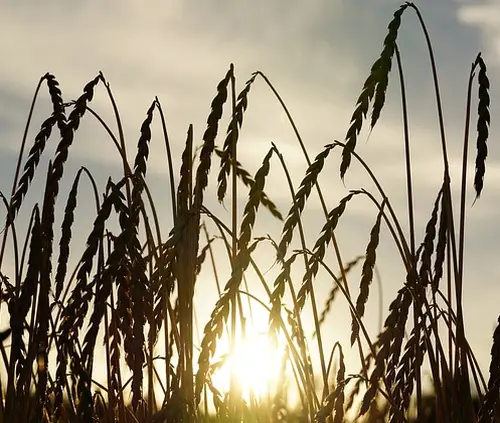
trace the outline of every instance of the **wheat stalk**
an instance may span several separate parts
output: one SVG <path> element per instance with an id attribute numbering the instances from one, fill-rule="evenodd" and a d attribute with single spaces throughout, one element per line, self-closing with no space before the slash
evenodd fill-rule
<path id="1" fill-rule="evenodd" d="M 357 140 L 370 105 L 373 101 L 372 110 L 372 114 L 370 126 L 373 128 L 377 122 L 385 102 L 385 94 L 388 84 L 388 79 L 392 64 L 392 58 L 394 54 L 396 46 L 396 42 L 401 21 L 401 16 L 409 4 L 403 4 L 394 14 L 393 20 L 388 24 L 388 33 L 384 40 L 384 47 L 379 57 L 372 66 L 370 73 L 363 86 L 362 91 L 356 103 L 356 108 L 351 118 L 351 123 L 346 135 L 346 144 L 342 154 L 342 160 L 340 168 L 340 176 L 343 179 L 351 161 L 351 155 L 355 148 Z"/>

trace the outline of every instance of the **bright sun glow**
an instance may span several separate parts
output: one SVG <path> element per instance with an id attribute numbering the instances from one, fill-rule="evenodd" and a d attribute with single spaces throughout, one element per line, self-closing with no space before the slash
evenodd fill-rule
<path id="1" fill-rule="evenodd" d="M 237 342 L 235 352 L 233 357 L 227 357 L 224 363 L 218 370 L 214 372 L 212 379 L 215 387 L 223 392 L 229 392 L 231 368 L 233 368 L 244 397 L 248 399 L 251 394 L 258 398 L 263 399 L 268 395 L 273 393 L 279 380 L 282 357 L 282 352 L 273 347 L 268 338 L 266 333 L 248 333 L 245 340 L 241 340 Z M 222 350 L 229 351 L 229 346 L 227 342 L 221 342 Z"/>

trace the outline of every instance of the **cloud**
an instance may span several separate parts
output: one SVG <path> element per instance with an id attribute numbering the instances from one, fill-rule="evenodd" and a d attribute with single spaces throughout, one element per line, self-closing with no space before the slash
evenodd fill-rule
<path id="1" fill-rule="evenodd" d="M 483 42 L 491 58 L 490 64 L 500 65 L 500 2 L 496 0 L 478 2 L 473 4 L 467 3 L 461 6 L 458 12 L 459 19 L 464 23 L 475 27 L 482 35 Z"/>
<path id="2" fill-rule="evenodd" d="M 217 83 L 223 76 L 231 62 L 235 62 L 240 87 L 253 70 L 260 69 L 268 75 L 286 99 L 294 103 L 298 98 L 312 111 L 318 108 L 318 100 L 325 102 L 324 93 L 330 91 L 332 102 L 341 100 L 356 75 L 361 73 L 349 57 L 343 57 L 341 67 L 335 63 L 336 56 L 326 49 L 326 22 L 324 18 L 321 31 L 313 23 L 325 11 L 335 17 L 336 6 L 315 2 L 317 8 L 281 2 L 207 2 L 153 2 L 146 7 L 139 1 L 74 4 L 62 4 L 57 1 L 49 1 L 43 4 L 3 2 L 0 30 L 0 52 L 5 59 L 0 70 L 0 88 L 11 93 L 8 99 L 4 94 L 2 104 L 11 104 L 13 95 L 27 110 L 36 82 L 47 71 L 54 73 L 60 82 L 66 100 L 77 98 L 86 82 L 102 70 L 110 82 L 122 115 L 129 143 L 133 148 L 145 111 L 156 94 L 165 108 L 172 137 L 181 149 L 188 123 L 193 123 L 199 139 Z M 97 160 L 105 160 L 115 154 L 93 154 L 103 138 L 88 137 L 87 148 L 81 150 L 77 144 L 72 154 L 91 155 Z M 112 119 L 109 104 L 103 89 L 98 89 L 92 107 Z M 10 150 L 13 136 L 6 136 L 0 142 L 0 148 Z M 12 117 L 7 105 L 2 110 L 2 117 Z M 262 104 L 252 92 L 251 106 Z M 45 114 L 50 113 L 46 103 L 41 101 Z M 260 112 L 260 119 L 273 123 Z M 104 147 L 110 153 L 113 147 Z"/>

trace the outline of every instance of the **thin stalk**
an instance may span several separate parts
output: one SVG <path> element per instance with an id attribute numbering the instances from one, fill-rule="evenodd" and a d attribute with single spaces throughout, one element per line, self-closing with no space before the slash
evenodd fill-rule
<path id="1" fill-rule="evenodd" d="M 158 111 L 159 111 L 166 151 L 168 165 L 170 185 L 170 193 L 172 204 L 172 211 L 173 221 L 176 222 L 177 207 L 176 206 L 176 196 L 175 183 L 173 163 L 171 151 L 170 140 L 169 140 L 165 117 L 160 103 L 157 96 L 155 100 Z"/>
<path id="2" fill-rule="evenodd" d="M 452 249 L 453 268 L 455 275 L 455 287 L 457 303 L 457 332 L 456 369 L 458 372 L 459 364 L 459 359 L 462 364 L 464 377 L 465 387 L 469 386 L 467 367 L 467 363 L 463 346 L 465 338 L 463 319 L 462 296 L 462 280 L 463 274 L 459 272 L 458 266 L 453 207 L 451 192 L 451 183 L 448 157 L 443 114 L 437 71 L 432 45 L 428 31 L 422 16 L 418 8 L 413 3 L 409 3 L 416 13 L 426 40 L 431 64 L 438 116 L 443 157 L 445 189 L 444 191 L 448 214 L 450 241 Z M 470 403 L 470 391 L 466 402 Z"/>
<path id="3" fill-rule="evenodd" d="M 451 263 L 451 247 L 448 241 L 446 251 L 447 256 L 446 265 L 447 287 L 448 311 L 449 315 L 451 315 L 453 311 L 453 307 L 452 300 L 453 297 L 452 292 L 452 286 Z M 448 330 L 448 361 L 451 367 L 453 361 L 453 330 L 451 325 Z M 449 242 L 449 236 L 447 233 L 448 240 Z M 451 371 L 453 375 L 453 370 L 451 370 Z"/>
<path id="4" fill-rule="evenodd" d="M 286 326 L 282 319 L 279 320 L 281 330 L 283 331 L 291 352 L 294 357 L 299 358 L 299 355 L 294 345 L 291 337 L 287 330 Z M 259 304 L 270 314 L 271 310 L 264 302 L 254 295 L 247 291 L 239 290 L 238 293 L 245 295 Z M 271 294 L 272 294 L 264 280 L 263 276 L 261 280 L 263 283 L 263 285 L 269 298 L 271 298 Z M 302 383 L 305 383 L 304 379 Z"/>
<path id="5" fill-rule="evenodd" d="M 375 185 L 381 196 L 385 200 L 387 208 L 392 219 L 398 236 L 394 237 L 396 243 L 406 269 L 409 270 L 412 265 L 410 260 L 409 262 L 410 252 L 409 247 L 408 247 L 404 233 L 390 201 L 380 183 L 365 161 L 354 151 L 350 152 L 356 160 L 361 164 Z M 341 146 L 345 148 L 345 143 L 335 140 L 332 144 Z"/>
<path id="6" fill-rule="evenodd" d="M 323 390 L 322 401 L 329 395 L 328 376 L 324 354 L 324 351 L 319 321 L 318 310 L 316 300 L 314 287 L 311 280 L 310 293 L 311 303 L 316 334 L 320 359 L 323 381 Z M 285 174 L 291 195 L 292 199 L 295 199 L 295 191 L 293 187 L 293 183 L 284 159 L 282 155 L 273 143 L 273 148 L 277 154 Z M 298 226 L 301 245 L 303 250 L 307 248 L 304 231 L 301 218 L 297 216 L 298 220 Z M 308 273 L 309 270 L 309 261 L 306 255 L 304 255 L 304 265 Z M 301 336 L 304 337 L 302 326 L 300 326 Z M 300 313 L 296 309 L 296 315 L 299 319 Z M 296 302 L 294 302 L 294 307 L 296 307 Z"/>
<path id="7" fill-rule="evenodd" d="M 374 345 L 361 319 L 357 316 L 355 312 L 356 308 L 351 299 L 349 294 L 342 285 L 336 276 L 326 264 L 323 260 L 318 260 L 321 265 L 337 284 L 341 292 L 344 296 L 358 323 L 371 352 L 372 356 L 375 357 L 376 353 Z M 385 394 L 386 399 L 390 402 L 393 407 L 397 408 L 389 397 L 389 395 Z M 308 251 L 303 251 L 303 253 L 312 255 L 312 252 Z M 387 392 L 390 392 L 390 389 L 387 389 Z M 379 389 L 382 394 L 383 390 Z M 383 379 L 385 384 L 385 377 L 384 379 Z"/>
<path id="8" fill-rule="evenodd" d="M 422 16 L 417 6 L 412 3 L 408 3 L 410 7 L 411 7 L 415 10 L 425 38 L 428 50 L 430 60 L 436 99 L 436 104 L 437 108 L 441 142 L 444 166 L 445 173 L 449 178 L 449 165 L 445 132 L 444 122 L 440 91 L 437 73 L 437 68 L 432 45 L 428 31 Z"/>
<path id="9" fill-rule="evenodd" d="M 35 91 L 30 108 L 24 130 L 20 148 L 19 150 L 15 173 L 12 187 L 11 192 L 11 197 L 14 195 L 18 182 L 21 166 L 22 158 L 24 154 L 28 132 L 34 111 L 35 104 L 42 84 L 45 79 L 45 76 L 39 79 L 39 81 L 35 90 Z M 2 243 L 0 249 L 0 269 L 3 262 L 4 255 L 8 233 L 9 228 L 5 227 L 2 239 Z M 1 279 L 0 281 L 0 289 L 1 287 Z"/>
<path id="10" fill-rule="evenodd" d="M 292 117 L 286 105 L 277 91 L 266 76 L 262 72 L 258 71 L 257 74 L 261 76 L 270 88 L 276 97 L 283 109 L 292 127 L 307 163 L 310 167 L 311 162 L 305 145 Z M 337 262 L 338 262 L 341 274 L 347 293 L 349 293 L 349 287 L 344 265 L 335 233 L 332 233 L 331 237 Z M 322 192 L 318 183 L 316 181 L 315 185 L 325 217 L 329 214 L 326 205 Z M 359 335 L 357 337 L 358 353 L 359 351 L 360 359 L 363 368 L 364 376 L 368 378 L 367 370 L 364 365 L 365 360 Z"/>
<path id="11" fill-rule="evenodd" d="M 431 332 L 434 334 L 436 354 L 444 358 L 445 354 L 439 334 L 439 329 L 437 317 L 433 318 L 432 310 L 430 305 L 425 296 L 423 296 L 422 306 L 425 307 L 426 312 L 423 315 L 423 321 L 422 328 L 427 345 L 427 349 L 433 380 L 438 402 L 440 399 L 442 382 L 439 373 L 439 360 L 435 356 L 431 339 L 431 334 L 425 324 L 425 316 L 430 316 L 430 324 Z M 443 371 L 448 372 L 445 359 L 441 364 Z M 417 294 L 413 295 L 415 303 L 417 303 Z"/>
<path id="12" fill-rule="evenodd" d="M 222 296 L 222 291 L 217 269 L 216 266 L 215 259 L 211 245 L 210 243 L 208 249 L 212 268 L 214 275 L 218 297 Z M 229 262 L 231 262 L 231 247 L 224 232 L 223 227 L 216 222 L 215 223 L 220 235 L 220 239 L 222 240 L 225 247 L 227 255 L 229 259 Z M 205 235 L 208 244 L 210 238 L 208 232 L 204 223 L 201 225 L 204 230 Z M 225 325 L 226 335 L 229 340 L 230 334 L 227 326 Z"/>
<path id="13" fill-rule="evenodd" d="M 297 376 L 297 371 L 295 367 L 298 364 L 291 360 L 290 362 L 292 371 L 297 388 L 298 387 L 297 391 L 298 390 L 300 401 L 302 405 L 302 409 L 306 411 L 307 407 L 306 400 L 304 395 L 305 395 L 300 388 L 300 384 L 298 374 Z M 314 416 L 311 417 L 314 418 Z"/>
<path id="14" fill-rule="evenodd" d="M 460 204 L 459 238 L 458 273 L 463 274 L 464 260 L 465 232 L 466 206 L 467 182 L 467 172 L 469 136 L 472 86 L 476 64 L 473 62 L 469 77 L 467 93 L 466 111 L 463 148 L 462 169 Z"/>
<path id="15" fill-rule="evenodd" d="M 130 208 L 131 202 L 131 197 L 130 178 L 132 174 L 128 162 L 126 146 L 124 133 L 120 115 L 117 105 L 111 90 L 110 85 L 105 78 L 103 73 L 101 71 L 99 74 L 103 82 L 109 97 L 115 116 L 118 132 L 120 144 L 122 155 L 124 174 L 128 176 L 126 184 L 125 183 L 126 188 L 127 202 Z"/>
<path id="16" fill-rule="evenodd" d="M 23 245 L 23 249 L 21 253 L 20 261 L 19 274 L 20 278 L 23 274 L 24 270 L 24 265 L 26 260 L 26 256 L 29 245 L 29 240 L 32 229 L 33 221 L 34 218 L 35 206 L 32 210 L 26 233 L 25 239 Z M 19 294 L 20 290 L 20 282 L 19 280 L 19 285 L 16 279 L 16 294 Z"/>
<path id="17" fill-rule="evenodd" d="M 168 307 L 165 308 L 163 319 L 164 334 L 164 338 L 165 358 L 166 356 L 165 365 L 166 389 L 166 394 L 165 399 L 167 398 L 170 392 L 170 359 L 171 359 L 169 351 L 170 351 L 169 327 Z M 169 304 L 169 299 L 167 298 L 164 300 Z"/>
<path id="18" fill-rule="evenodd" d="M 383 315 L 384 311 L 383 304 L 384 304 L 383 297 L 383 292 L 382 279 L 377 265 L 375 265 L 374 268 L 374 272 L 375 278 L 379 292 L 379 302 L 378 306 L 379 310 L 378 317 L 378 323 L 379 333 L 381 333 L 383 329 Z"/>
<path id="19" fill-rule="evenodd" d="M 67 402 L 69 403 L 70 407 L 70 412 L 72 415 L 73 419 L 76 415 L 76 408 L 74 399 L 72 395 L 70 387 L 66 376 L 65 385 L 66 394 L 68 399 Z M 52 333 L 55 334 L 56 332 L 56 326 L 53 318 L 51 314 L 50 319 L 50 324 L 52 329 Z M 58 344 L 58 340 L 56 335 L 55 335 L 51 337 L 51 341 L 53 338 L 55 345 L 56 351 L 58 351 L 62 347 Z M 51 378 L 51 385 L 54 386 L 54 382 Z"/>
<path id="20" fill-rule="evenodd" d="M 444 180 L 445 184 L 444 196 L 448 214 L 448 224 L 453 263 L 453 267 L 455 278 L 455 288 L 457 305 L 457 335 L 455 367 L 455 372 L 458 373 L 459 369 L 459 361 L 463 365 L 462 372 L 464 377 L 466 396 L 465 407 L 468 409 L 466 414 L 471 414 L 469 385 L 469 381 L 467 367 L 467 362 L 463 346 L 465 341 L 465 335 L 463 319 L 462 298 L 462 280 L 463 274 L 459 272 L 457 260 L 457 248 L 455 234 L 453 207 L 451 192 L 451 184 L 447 149 L 443 115 L 437 71 L 432 45 L 425 23 L 419 10 L 412 2 L 408 5 L 415 10 L 423 31 L 427 45 L 430 59 L 436 99 L 442 149 L 444 168 Z"/>
<path id="21" fill-rule="evenodd" d="M 414 212 L 413 203 L 412 177 L 410 143 L 409 138 L 408 115 L 407 107 L 406 92 L 402 62 L 398 46 L 395 44 L 395 52 L 400 83 L 403 120 L 405 155 L 406 175 L 409 227 L 410 237 L 411 261 L 416 268 L 415 245 Z M 416 383 L 417 405 L 417 420 L 423 415 L 422 396 L 422 385 L 420 367 L 416 368 L 420 360 L 421 351 L 418 347 L 420 339 L 417 339 L 415 353 L 414 368 Z M 413 316 L 415 331 L 416 335 L 420 333 L 418 326 L 419 326 L 417 308 L 413 306 Z"/>
<path id="22" fill-rule="evenodd" d="M 148 377 L 148 418 L 151 419 L 153 415 L 156 401 L 155 399 L 154 380 L 154 366 L 153 359 L 155 348 L 154 339 L 155 335 L 153 326 L 150 324 L 148 332 L 148 350 L 146 353 Z M 150 250 L 149 255 L 152 258 L 152 250 L 156 250 L 151 237 L 148 236 L 148 246 Z M 152 281 L 153 267 L 152 259 L 150 259 L 148 264 L 149 270 L 149 281 Z M 149 315 L 150 322 L 154 322 L 154 305 L 147 312 Z M 148 295 L 151 295 L 150 299 L 152 304 L 154 304 L 154 300 L 153 295 L 148 292 Z"/>
<path id="23" fill-rule="evenodd" d="M 86 107 L 90 114 L 94 116 L 103 127 L 112 140 L 122 159 L 125 170 L 125 176 L 128 181 L 133 173 L 127 161 L 126 152 L 120 144 L 118 140 L 107 124 L 94 110 L 89 107 Z M 147 183 L 143 178 L 141 181 L 153 214 L 153 218 L 155 225 L 156 234 L 158 239 L 158 244 L 161 245 L 162 241 L 160 226 L 158 217 L 151 192 Z M 141 211 L 148 236 L 151 232 L 149 225 L 149 220 L 144 207 L 141 207 Z M 87 169 L 84 167 L 82 168 L 90 175 Z M 159 259 L 158 255 L 156 255 L 155 259 Z"/>
<path id="24" fill-rule="evenodd" d="M 261 76 L 268 85 L 276 97 L 283 109 L 292 127 L 303 153 L 309 167 L 311 162 L 306 148 L 301 136 L 289 111 L 286 105 L 277 91 L 266 76 L 261 71 L 256 72 Z M 332 237 L 332 243 L 334 247 L 336 258 L 340 267 L 341 274 L 347 291 L 348 293 L 349 291 L 345 270 L 340 253 L 340 251 L 335 234 L 333 232 Z M 327 216 L 328 212 L 322 192 L 318 183 L 315 184 L 324 214 Z"/>
<path id="25" fill-rule="evenodd" d="M 413 196 L 412 179 L 411 157 L 408 118 L 407 102 L 403 68 L 399 49 L 396 44 L 395 51 L 400 83 L 403 121 L 405 156 L 407 192 L 408 212 L 409 221 L 410 243 L 410 248 L 411 256 L 415 257 L 415 239 L 414 216 Z"/>
<path id="26" fill-rule="evenodd" d="M 238 210 L 237 203 L 237 184 L 236 165 L 237 157 L 236 146 L 237 142 L 234 129 L 233 127 L 231 144 L 232 151 L 231 162 L 232 186 L 231 213 L 231 225 L 232 229 L 231 244 L 231 264 L 232 272 L 234 272 L 236 264 L 237 248 L 237 223 L 238 225 L 237 214 Z M 239 412 L 240 408 L 239 393 L 237 378 L 234 366 L 234 360 L 231 360 L 230 379 L 230 403 L 231 415 L 235 418 L 239 420 Z M 236 294 L 231 300 L 231 326 L 230 349 L 230 356 L 234 357 L 236 347 L 237 325 L 237 317 L 238 295 Z M 233 63 L 230 67 L 231 75 L 230 79 L 231 91 L 231 97 L 232 115 L 234 118 L 236 111 L 236 92 L 234 70 Z M 233 118 L 231 121 L 235 122 Z"/>
<path id="27" fill-rule="evenodd" d="M 462 373 L 465 380 L 465 385 L 464 392 L 460 394 L 465 396 L 466 404 L 465 408 L 467 415 L 471 416 L 474 414 L 471 404 L 469 375 L 468 372 L 468 365 L 465 346 L 466 342 L 465 331 L 463 320 L 462 301 L 463 279 L 464 256 L 465 238 L 465 223 L 466 215 L 465 210 L 467 189 L 466 184 L 469 136 L 470 118 L 472 84 L 474 75 L 475 64 L 472 64 L 468 85 L 465 123 L 463 151 L 462 174 L 460 201 L 459 241 L 458 246 L 458 277 L 456 285 L 457 305 L 457 320 L 458 324 L 457 329 L 458 346 L 457 353 L 460 352 L 460 361 L 463 367 Z"/>
<path id="28" fill-rule="evenodd" d="M 314 421 L 315 410 L 319 409 L 320 405 L 314 386 L 314 379 L 310 378 L 315 376 L 309 372 L 308 360 L 305 349 L 305 343 L 300 341 L 299 348 L 301 350 L 302 360 L 298 352 L 296 351 L 294 342 L 288 333 L 285 325 L 280 316 L 279 322 L 282 332 L 291 351 L 294 358 L 294 361 L 302 381 L 302 386 L 304 387 L 308 402 L 306 407 L 309 411 L 311 422 Z M 272 293 L 267 284 L 263 275 L 255 262 L 251 258 L 251 264 L 267 294 L 270 300 L 272 297 Z M 294 306 L 294 311 L 298 316 L 296 294 L 292 283 L 289 280 L 289 286 L 291 293 Z M 299 319 L 298 323 L 300 329 L 303 335 L 303 329 Z M 306 339 L 302 334 L 302 341 Z"/>
<path id="29" fill-rule="evenodd" d="M 301 362 L 299 354 L 293 356 L 297 361 L 298 369 L 303 371 L 306 375 L 302 377 L 303 386 L 308 388 L 306 392 L 308 399 L 308 404 L 310 408 L 311 420 L 312 422 L 314 419 L 314 406 L 319 409 L 320 403 L 313 388 L 313 381 L 309 381 L 310 374 L 307 369 L 307 360 L 303 363 Z M 220 232 L 224 231 L 231 235 L 231 229 L 229 228 L 208 209 L 204 205 L 202 208 L 203 212 L 213 220 Z M 255 262 L 251 257 L 250 259 L 250 263 L 262 284 L 269 298 L 271 298 L 272 294 L 265 280 L 264 276 Z M 289 285 L 293 302 L 296 306 L 297 301 L 293 285 L 290 281 Z M 294 348 L 293 342 L 289 338 L 286 333 L 286 328 L 285 330 L 285 336 L 289 345 Z M 225 241 L 227 247 L 229 242 Z"/>
<path id="30" fill-rule="evenodd" d="M 368 191 L 363 189 L 358 192 L 367 196 L 376 206 L 381 213 L 384 219 L 393 239 L 401 257 L 404 263 L 406 257 L 399 242 L 398 237 L 396 231 L 391 223 L 391 221 L 387 215 L 383 210 L 382 206 L 387 204 L 387 198 L 383 199 L 382 203 L 379 203 L 375 197 Z M 408 267 L 406 270 L 408 271 Z"/>
<path id="31" fill-rule="evenodd" d="M 349 307 L 355 318 L 358 323 L 367 343 L 371 353 L 375 358 L 376 354 L 374 345 L 362 321 L 356 313 L 356 308 L 349 294 L 345 289 L 341 282 L 335 275 L 333 271 L 329 268 L 323 260 L 318 261 L 326 271 L 332 278 L 336 283 L 347 302 Z M 312 255 L 312 252 L 306 250 L 302 253 Z"/>
<path id="32" fill-rule="evenodd" d="M 96 182 L 89 170 L 86 167 L 82 166 L 82 170 L 87 176 L 91 184 L 93 195 L 94 193 L 94 198 L 96 210 L 96 214 L 100 211 L 100 203 L 98 190 Z M 77 264 L 70 277 L 63 293 L 62 294 L 62 298 L 59 298 L 59 304 L 65 304 L 72 283 L 81 264 L 81 259 Z M 60 308 L 56 316 L 55 323 L 58 324 L 62 313 L 62 309 Z M 51 340 L 49 340 L 49 350 L 51 345 Z"/>
<path id="33" fill-rule="evenodd" d="M 473 370 L 478 372 L 478 376 L 481 381 L 482 385 L 482 389 L 486 391 L 487 389 L 487 384 L 482 373 L 479 365 L 470 345 L 467 343 L 468 354 L 470 355 L 470 359 L 474 364 L 475 370 Z M 449 308 L 451 308 L 449 301 L 441 291 L 438 291 L 438 293 L 445 304 Z M 449 315 L 451 321 L 456 324 L 457 319 L 452 309 Z M 444 316 L 446 313 L 445 311 L 440 311 Z M 451 327 L 451 323 L 447 323 L 447 327 Z M 451 340 L 454 340 L 453 336 Z M 473 369 L 471 366 L 471 372 Z M 444 357 L 444 352 L 443 355 Z"/>
<path id="34" fill-rule="evenodd" d="M 220 281 L 217 268 L 216 266 L 215 259 L 212 247 L 210 244 L 208 247 L 208 251 L 211 264 L 214 275 L 218 296 L 220 297 L 221 293 L 221 288 Z M 211 242 L 210 241 L 210 237 L 207 229 L 205 224 L 202 224 L 201 227 L 204 232 L 207 243 Z"/>
<path id="35" fill-rule="evenodd" d="M 19 253 L 17 233 L 16 231 L 15 222 L 12 222 L 11 227 L 12 225 L 12 236 L 13 248 L 14 260 L 15 278 L 15 282 L 16 292 L 19 292 L 22 274 L 21 274 L 19 258 Z M 8 214 L 10 209 L 10 205 L 4 195 L 0 193 L 0 197 L 6 209 Z M 0 289 L 1 287 L 1 278 L 0 280 Z M 6 228 L 5 231 L 6 233 L 8 228 Z M 27 235 L 29 236 L 29 231 Z"/>
<path id="36" fill-rule="evenodd" d="M 301 357 L 295 350 L 295 346 L 282 320 L 280 318 L 280 326 L 284 334 L 288 344 L 292 350 L 292 354 L 297 362 L 297 370 L 301 377 L 302 385 L 306 391 L 311 420 L 313 422 L 315 410 L 314 406 L 319 407 L 320 403 L 316 395 L 314 388 L 314 382 L 307 367 L 307 355 L 305 346 L 303 342 L 299 342 Z M 231 259 L 231 247 L 225 235 L 225 232 L 232 236 L 231 229 L 227 226 L 205 207 L 203 207 L 203 212 L 207 214 L 212 219 L 218 230 L 226 248 L 228 256 Z M 272 298 L 272 293 L 268 286 L 262 273 L 254 260 L 250 257 L 250 262 L 260 281 L 268 297 Z M 291 281 L 289 281 L 289 286 L 291 293 L 295 312 L 298 317 L 299 329 L 303 335 L 303 330 L 300 319 L 300 315 L 297 309 L 297 302 L 295 292 Z M 237 294 L 243 293 L 249 298 L 253 297 L 248 291 L 244 292 L 242 291 Z M 306 339 L 302 334 L 302 340 Z M 264 305 L 267 310 L 269 308 Z M 297 386 L 300 390 L 300 385 Z"/>
<path id="37" fill-rule="evenodd" d="M 327 372 L 329 376 L 333 363 L 333 361 L 336 348 L 337 349 L 341 349 L 340 343 L 338 342 L 336 342 L 330 352 L 329 361 L 328 360 Z"/>
<path id="38" fill-rule="evenodd" d="M 106 306 L 104 313 L 104 320 L 105 328 L 104 326 L 105 336 L 104 342 L 106 354 L 106 374 L 108 390 L 108 401 L 110 410 L 115 410 L 115 400 L 114 393 L 111 388 L 112 384 L 111 365 L 111 356 L 109 344 L 110 337 L 109 330 L 109 323 L 108 310 Z M 109 237 L 108 240 L 108 252 L 111 248 Z M 109 294 L 112 295 L 112 292 Z M 56 337 L 53 338 L 56 339 Z"/>

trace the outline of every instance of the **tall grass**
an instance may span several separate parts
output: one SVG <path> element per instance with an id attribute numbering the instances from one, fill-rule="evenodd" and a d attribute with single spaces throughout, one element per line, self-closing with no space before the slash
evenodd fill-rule
<path id="1" fill-rule="evenodd" d="M 490 121 L 489 82 L 485 63 L 479 53 L 471 67 L 467 93 L 460 195 L 453 199 L 448 149 L 436 63 L 427 28 L 418 7 L 408 1 L 393 14 L 379 59 L 375 61 L 359 95 L 344 141 L 330 143 L 312 160 L 284 101 L 265 73 L 254 72 L 238 95 L 233 64 L 216 87 L 199 150 L 190 125 L 180 161 L 180 175 L 175 175 L 171 141 L 160 101 L 155 97 L 147 111 L 140 129 L 132 163 L 121 118 L 109 84 L 101 72 L 84 87 L 81 97 L 65 103 L 55 76 L 46 73 L 37 85 L 21 146 L 10 199 L 2 195 L 6 210 L 0 255 L 0 264 L 10 263 L 14 274 L 1 274 L 1 300 L 11 328 L 1 334 L 0 421 L 39 422 L 93 422 L 311 421 L 340 423 L 358 417 L 367 421 L 409 422 L 425 420 L 428 395 L 421 376 L 426 368 L 432 376 L 434 420 L 438 422 L 500 422 L 500 325 L 495 329 L 488 382 L 482 373 L 466 338 L 463 307 L 465 225 L 467 209 L 471 108 L 477 102 L 476 152 L 473 182 L 476 201 L 483 192 Z M 416 15 L 427 43 L 439 125 L 444 175 L 420 243 L 415 225 L 411 145 L 403 64 L 397 43 L 402 19 Z M 284 346 L 280 384 L 267 400 L 244 396 L 233 368 L 230 389 L 224 393 L 212 378 L 222 363 L 216 360 L 222 336 L 229 338 L 229 354 L 233 354 L 251 321 L 243 301 L 268 310 L 270 339 Z M 251 87 L 260 82 L 269 88 L 284 109 L 308 167 L 298 187 L 294 186 L 279 146 L 271 144 L 254 177 L 238 161 L 238 140 L 251 99 Z M 356 148 L 363 124 L 373 129 L 381 116 L 393 66 L 399 81 L 402 115 L 407 213 L 398 217 L 383 186 Z M 78 130 L 89 119 L 95 119 L 107 133 L 123 164 L 123 176 L 99 188 L 88 168 L 79 168 L 66 199 L 60 192 L 73 142 L 78 142 Z M 377 255 L 383 230 L 390 235 L 406 278 L 390 305 L 380 332 L 375 338 L 365 325 L 365 313 L 376 271 Z M 163 228 L 148 182 L 148 163 L 153 125 L 159 123 L 167 153 L 172 226 Z M 340 177 L 342 181 L 355 161 L 374 183 L 374 192 L 361 187 L 351 191 L 329 209 L 318 180 L 329 158 L 337 153 L 341 156 Z M 373 224 L 358 257 L 346 257 L 336 236 L 337 227 L 349 216 L 349 206 L 363 196 L 374 204 Z M 90 181 L 97 211 L 81 257 L 70 257 L 82 181 Z M 326 345 L 323 321 L 339 296 L 349 306 L 351 345 Z M 195 293 L 214 288 L 199 277 L 202 268 L 213 273 L 219 295 L 198 344 L 195 329 L 196 310 Z M 40 90 L 46 82 L 53 108 L 52 115 L 43 122 L 27 154 L 28 132 Z M 312 246 L 308 245 L 303 216 L 312 195 L 318 195 L 324 216 L 321 232 Z M 284 218 L 265 190 L 272 173 L 283 171 L 288 184 L 290 203 Z M 26 220 L 17 218 L 30 190 L 35 173 L 46 172 L 44 192 Z M 254 225 L 265 208 L 282 227 L 280 239 L 257 236 Z M 277 275 L 267 279 L 255 256 L 265 242 L 275 250 Z M 117 132 L 92 107 L 94 95 L 107 95 L 115 116 Z M 229 204 L 229 217 L 210 211 L 209 177 L 217 173 L 216 200 Z M 55 131 L 59 142 L 47 169 L 38 169 L 47 142 Z M 329 277 L 332 289 L 327 299 L 318 298 L 315 285 L 320 271 Z M 347 374 L 344 358 L 350 346 L 359 357 L 359 373 Z M 246 274 L 255 272 L 266 298 L 258 297 L 246 284 Z M 287 403 L 284 385 L 289 380 L 300 399 L 296 409 Z M 218 256 L 226 251 L 231 268 L 224 285 Z M 217 145 L 223 115 L 230 116 L 223 143 Z M 304 320 L 314 321 L 314 337 L 308 336 Z M 352 268 L 361 264 L 360 282 L 353 281 Z M 64 210 L 61 228 L 56 227 L 56 211 Z M 241 211 L 237 199 L 243 189 L 247 198 Z M 96 374 L 97 361 L 105 364 L 105 375 Z M 23 243 L 18 237 L 20 226 L 27 233 Z M 472 100 L 476 79 L 478 96 Z M 327 261 L 331 249 L 336 260 Z"/>

